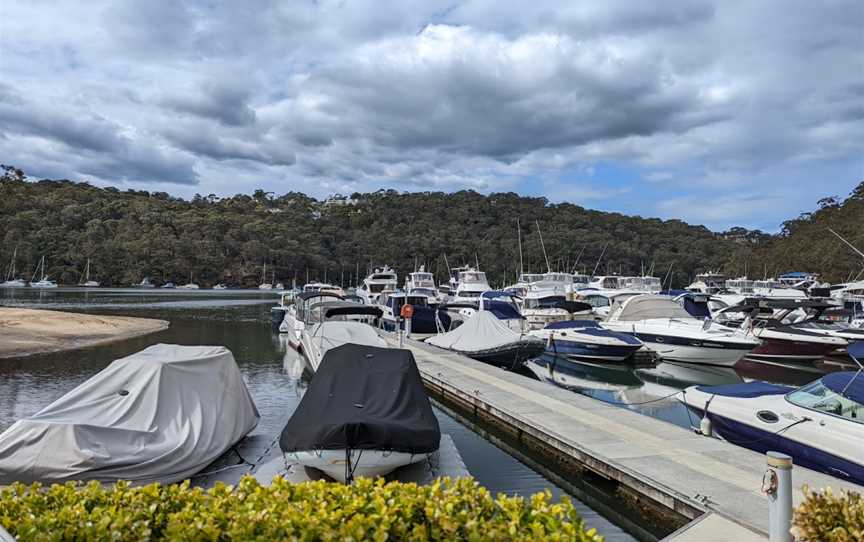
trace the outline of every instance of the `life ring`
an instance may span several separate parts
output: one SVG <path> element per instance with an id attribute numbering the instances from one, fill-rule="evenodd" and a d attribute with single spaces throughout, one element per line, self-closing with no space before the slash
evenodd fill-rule
<path id="1" fill-rule="evenodd" d="M 400 314 L 402 318 L 408 319 L 412 318 L 414 313 L 414 309 L 413 305 L 409 304 L 404 304 L 400 310 Z"/>

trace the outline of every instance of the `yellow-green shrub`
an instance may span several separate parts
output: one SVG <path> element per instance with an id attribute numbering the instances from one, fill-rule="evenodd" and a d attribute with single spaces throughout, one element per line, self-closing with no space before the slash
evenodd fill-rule
<path id="1" fill-rule="evenodd" d="M 793 523 L 793 533 L 797 540 L 812 542 L 864 542 L 864 496 L 854 492 L 843 492 L 839 495 L 835 495 L 830 488 L 820 491 L 812 491 L 805 486 L 805 500 L 796 508 Z"/>
<path id="2" fill-rule="evenodd" d="M 588 530 L 567 497 L 554 504 L 548 492 L 535 494 L 529 499 L 492 494 L 471 479 L 441 480 L 428 486 L 361 479 L 351 486 L 321 481 L 293 484 L 277 477 L 270 486 L 262 486 L 252 477 L 244 477 L 236 487 L 220 484 L 207 491 L 186 484 L 133 487 L 124 481 L 106 489 L 94 482 L 82 487 L 71 483 L 48 486 L 16 484 L 0 491 L 0 524 L 23 541 L 108 540 L 325 540 L 425 541 L 442 540 L 571 540 L 589 542 L 603 541 L 593 529 Z"/>

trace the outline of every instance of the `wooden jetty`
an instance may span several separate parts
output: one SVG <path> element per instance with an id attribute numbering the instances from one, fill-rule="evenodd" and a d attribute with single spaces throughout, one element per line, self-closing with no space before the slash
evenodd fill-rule
<path id="1" fill-rule="evenodd" d="M 525 448 L 537 453 L 561 470 L 602 478 L 614 487 L 614 494 L 626 504 L 650 516 L 662 517 L 666 525 L 686 528 L 673 534 L 670 540 L 712 540 L 710 533 L 724 533 L 725 540 L 736 531 L 735 540 L 758 540 L 767 538 L 768 518 L 767 498 L 760 492 L 766 461 L 764 455 L 715 439 L 705 437 L 675 425 L 490 366 L 458 354 L 413 340 L 405 340 L 403 347 L 411 349 L 427 388 L 440 400 L 511 435 Z M 861 486 L 797 466 L 792 470 L 796 505 L 803 499 L 800 487 L 864 490 Z M 397 347 L 399 338 L 389 333 L 385 338 Z"/>

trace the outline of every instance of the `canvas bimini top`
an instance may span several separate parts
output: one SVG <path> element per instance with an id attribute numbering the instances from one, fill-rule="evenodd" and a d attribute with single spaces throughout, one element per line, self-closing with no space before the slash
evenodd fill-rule
<path id="1" fill-rule="evenodd" d="M 426 393 L 412 354 L 409 350 L 376 347 L 346 343 L 327 352 L 300 403 L 281 433 L 280 446 L 283 452 L 326 450 L 382 450 L 416 454 L 431 453 L 438 449 L 440 441 L 440 428 Z"/>

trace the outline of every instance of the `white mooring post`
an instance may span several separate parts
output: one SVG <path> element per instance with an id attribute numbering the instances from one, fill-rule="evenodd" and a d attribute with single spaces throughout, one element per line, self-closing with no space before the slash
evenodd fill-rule
<path id="1" fill-rule="evenodd" d="M 412 323 L 412 317 L 411 319 L 410 317 L 405 319 L 405 334 L 406 338 L 410 339 L 411 337 Z"/>
<path id="2" fill-rule="evenodd" d="M 399 341 L 399 347 L 403 349 L 403 340 L 404 334 L 402 325 L 400 325 L 401 317 L 397 317 L 396 320 L 396 328 L 398 333 Z"/>
<path id="3" fill-rule="evenodd" d="M 792 542 L 793 538 L 790 532 L 792 516 L 792 458 L 785 454 L 770 451 L 766 453 L 768 468 L 763 476 L 762 489 L 768 498 L 769 506 L 769 542 Z"/>

